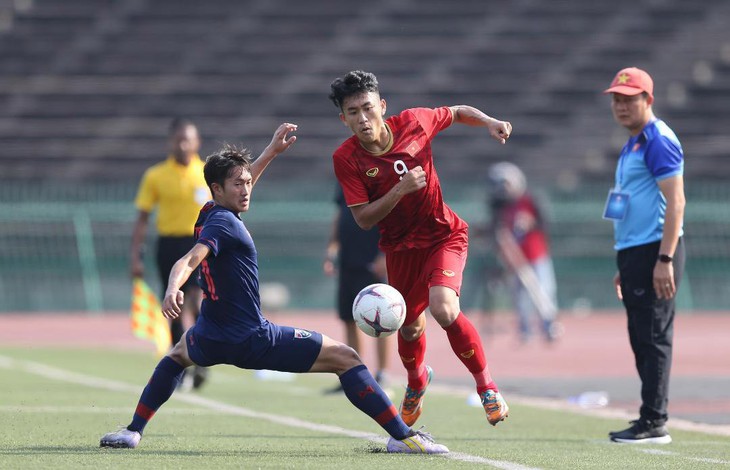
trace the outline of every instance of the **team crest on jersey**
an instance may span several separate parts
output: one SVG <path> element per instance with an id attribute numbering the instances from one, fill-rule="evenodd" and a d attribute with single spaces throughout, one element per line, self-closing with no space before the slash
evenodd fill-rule
<path id="1" fill-rule="evenodd" d="M 449 277 L 453 277 L 455 276 L 455 272 L 450 270 L 443 270 L 442 272 L 445 276 Z"/>
<path id="2" fill-rule="evenodd" d="M 406 150 L 410 156 L 414 156 L 422 149 L 417 141 L 412 141 L 406 149 Z"/>
<path id="3" fill-rule="evenodd" d="M 306 330 L 295 328 L 294 331 L 294 338 L 297 339 L 305 339 L 311 337 L 312 333 Z"/>
<path id="4" fill-rule="evenodd" d="M 379 169 L 377 166 L 366 171 L 366 175 L 369 177 L 374 177 L 378 174 L 379 170 Z"/>

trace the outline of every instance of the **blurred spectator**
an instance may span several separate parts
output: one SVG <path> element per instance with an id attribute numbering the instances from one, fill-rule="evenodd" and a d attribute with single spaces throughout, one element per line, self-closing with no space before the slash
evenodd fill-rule
<path id="1" fill-rule="evenodd" d="M 352 314 L 353 301 L 361 289 L 371 284 L 387 282 L 385 255 L 378 249 L 379 233 L 376 227 L 366 231 L 359 227 L 345 201 L 341 186 L 337 184 L 335 201 L 339 207 L 334 217 L 323 268 L 326 275 L 331 276 L 337 274 L 337 308 L 339 317 L 345 325 L 347 344 L 360 354 L 362 350 L 361 339 L 362 335 L 354 321 Z M 377 338 L 377 358 L 376 381 L 385 388 L 386 374 L 390 345 L 390 337 Z M 341 383 L 330 392 L 342 391 Z"/>
<path id="2" fill-rule="evenodd" d="M 509 273 L 509 285 L 514 308 L 517 313 L 520 337 L 523 342 L 529 341 L 533 333 L 532 324 L 536 318 L 539 322 L 539 328 L 548 343 L 553 341 L 559 336 L 559 326 L 556 322 L 557 309 L 555 276 L 548 241 L 544 217 L 538 205 L 527 190 L 525 176 L 517 166 L 508 162 L 500 162 L 491 167 L 488 174 L 489 186 L 489 204 L 492 216 L 491 226 L 489 232 L 500 260 Z"/>
<path id="3" fill-rule="evenodd" d="M 165 160 L 147 169 L 142 178 L 135 201 L 138 214 L 133 231 L 130 256 L 132 277 L 144 277 L 143 250 L 150 214 L 157 208 L 157 239 L 156 262 L 162 289 L 162 298 L 167 288 L 169 275 L 175 262 L 189 251 L 194 245 L 194 227 L 200 208 L 212 197 L 202 173 L 204 164 L 199 155 L 200 141 L 198 129 L 192 121 L 176 117 L 170 124 L 168 144 L 170 152 Z M 185 302 L 182 316 L 170 322 L 172 345 L 177 344 L 185 331 L 192 326 L 199 313 L 202 299 L 202 291 L 195 282 L 195 276 L 191 276 L 183 287 Z M 196 366 L 193 376 L 186 374 L 181 384 L 182 388 L 199 388 L 205 380 L 207 370 Z"/>

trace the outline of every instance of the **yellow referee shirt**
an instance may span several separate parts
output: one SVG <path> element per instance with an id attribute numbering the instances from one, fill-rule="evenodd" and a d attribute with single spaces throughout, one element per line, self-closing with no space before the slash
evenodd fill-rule
<path id="1" fill-rule="evenodd" d="M 200 208 L 212 197 L 205 181 L 203 171 L 204 163 L 199 156 L 195 155 L 188 166 L 181 165 L 170 155 L 166 160 L 147 169 L 142 178 L 135 201 L 135 205 L 138 210 L 150 213 L 157 207 L 157 231 L 160 236 L 192 236 Z"/>

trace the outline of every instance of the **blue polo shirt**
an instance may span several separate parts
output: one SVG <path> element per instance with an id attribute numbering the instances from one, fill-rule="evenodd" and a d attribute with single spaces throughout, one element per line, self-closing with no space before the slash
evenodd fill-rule
<path id="1" fill-rule="evenodd" d="M 661 241 L 666 209 L 666 200 L 659 188 L 658 182 L 669 177 L 683 174 L 684 164 L 682 147 L 675 134 L 666 123 L 660 120 L 654 120 L 646 125 L 640 134 L 631 137 L 622 149 L 615 175 L 616 189 L 629 194 L 628 210 L 623 220 L 614 220 L 615 250 Z M 680 236 L 684 233 L 680 228 Z"/>
<path id="2" fill-rule="evenodd" d="M 204 298 L 195 328 L 197 333 L 210 339 L 230 343 L 239 343 L 249 337 L 254 331 L 269 322 L 262 316 L 260 305 L 257 253 L 252 237 L 237 214 L 210 201 L 201 209 L 195 228 L 196 242 L 207 246 L 211 252 L 198 268 L 198 282 L 204 293 Z"/>

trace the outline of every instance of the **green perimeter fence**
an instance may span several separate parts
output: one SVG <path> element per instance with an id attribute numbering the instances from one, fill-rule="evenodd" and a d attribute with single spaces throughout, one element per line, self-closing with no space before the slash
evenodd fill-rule
<path id="1" fill-rule="evenodd" d="M 128 253 L 132 227 L 136 214 L 132 204 L 137 182 L 105 184 L 71 184 L 11 181 L 0 185 L 0 312 L 35 311 L 113 311 L 129 309 L 131 286 L 128 270 Z M 243 217 L 258 246 L 261 282 L 266 292 L 287 293 L 276 298 L 288 308 L 333 308 L 336 282 L 322 273 L 321 262 L 334 211 L 333 185 L 325 182 L 295 185 L 264 182 L 257 186 L 251 210 Z M 601 219 L 607 189 L 587 186 L 568 191 L 549 189 L 537 191 L 547 209 L 560 303 L 561 309 L 620 308 L 610 283 L 615 270 L 611 223 Z M 687 189 L 688 203 L 685 225 L 688 259 L 686 274 L 678 299 L 681 309 L 725 310 L 730 302 L 730 191 L 722 185 L 691 182 Z M 504 289 L 487 288 L 496 264 L 493 254 L 473 230 L 462 298 L 463 308 L 508 308 L 508 296 Z M 447 183 L 443 186 L 447 202 L 475 228 L 488 221 L 484 187 Z M 153 225 L 148 239 L 147 282 L 159 290 L 152 254 L 154 233 Z"/>

